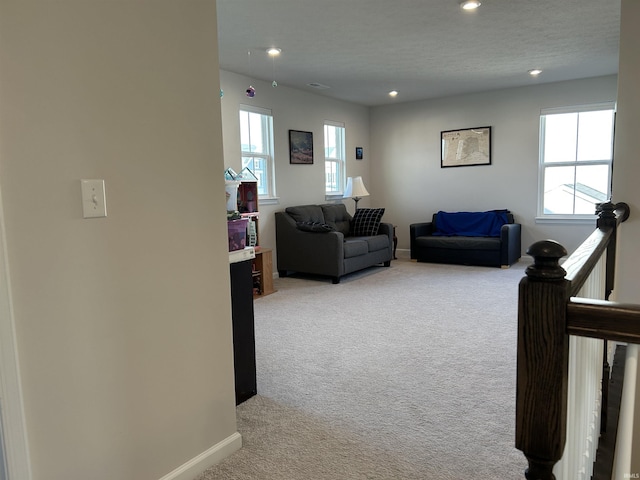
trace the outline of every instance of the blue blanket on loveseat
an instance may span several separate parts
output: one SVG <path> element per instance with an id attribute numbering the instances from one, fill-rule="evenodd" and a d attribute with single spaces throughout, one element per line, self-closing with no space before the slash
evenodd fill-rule
<path id="1" fill-rule="evenodd" d="M 454 212 L 454 213 L 439 211 L 436 215 L 436 230 L 432 235 L 439 236 L 459 236 L 482 237 L 496 237 L 500 236 L 501 227 L 508 222 L 507 214 L 507 210 L 495 210 L 484 212 Z"/>

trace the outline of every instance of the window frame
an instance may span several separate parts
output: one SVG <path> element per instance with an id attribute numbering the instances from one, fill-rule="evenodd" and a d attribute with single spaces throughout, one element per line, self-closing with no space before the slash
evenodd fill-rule
<path id="1" fill-rule="evenodd" d="M 266 204 L 277 201 L 276 190 L 276 180 L 274 154 L 274 140 L 273 117 L 272 110 L 270 109 L 243 104 L 239 104 L 239 109 L 240 143 L 240 155 L 241 169 L 247 167 L 257 176 L 264 176 L 264 185 L 266 188 L 266 193 L 258 193 L 259 203 Z M 260 135 L 262 138 L 262 143 L 266 146 L 265 151 L 256 152 L 252 151 L 248 151 L 243 148 L 242 137 L 242 116 L 243 112 L 261 115 L 261 128 Z M 262 172 L 257 172 L 254 166 L 255 159 L 264 159 L 265 166 Z M 244 159 L 249 157 L 253 158 L 250 165 L 245 164 Z M 251 138 L 251 132 L 249 134 Z"/>
<path id="2" fill-rule="evenodd" d="M 346 128 L 344 122 L 325 120 L 323 123 L 323 140 L 324 162 L 324 184 L 325 198 L 329 200 L 343 197 L 346 180 Z M 341 135 L 336 137 L 337 141 L 340 145 L 335 147 L 339 154 L 335 157 L 327 156 L 327 127 L 332 127 L 341 129 Z M 327 168 L 328 164 L 336 165 L 337 178 L 335 182 L 338 189 L 334 190 L 327 190 Z"/>
<path id="3" fill-rule="evenodd" d="M 586 223 L 591 224 L 596 217 L 595 208 L 593 214 L 568 213 L 560 214 L 550 214 L 544 212 L 545 178 L 545 170 L 550 167 L 562 167 L 593 166 L 602 165 L 608 167 L 607 190 L 606 195 L 610 199 L 612 187 L 613 153 L 615 126 L 615 120 L 616 106 L 615 102 L 603 102 L 601 103 L 541 109 L 539 121 L 539 141 L 538 190 L 536 223 Z M 574 113 L 583 113 L 599 111 L 612 110 L 613 119 L 612 126 L 612 133 L 611 156 L 609 160 L 580 160 L 545 162 L 545 154 L 546 116 L 551 115 Z M 574 189 L 574 198 L 576 193 Z"/>

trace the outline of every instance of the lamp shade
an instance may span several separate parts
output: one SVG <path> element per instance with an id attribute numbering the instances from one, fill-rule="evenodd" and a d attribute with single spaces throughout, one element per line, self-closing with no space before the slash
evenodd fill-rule
<path id="1" fill-rule="evenodd" d="M 369 193 L 365 187 L 361 176 L 347 178 L 347 184 L 342 198 L 361 198 L 359 197 L 369 196 Z"/>

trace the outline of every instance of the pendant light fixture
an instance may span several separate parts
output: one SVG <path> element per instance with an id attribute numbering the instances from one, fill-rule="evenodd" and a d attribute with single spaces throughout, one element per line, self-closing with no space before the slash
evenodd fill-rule
<path id="1" fill-rule="evenodd" d="M 268 49 L 267 50 L 267 54 L 271 57 L 272 61 L 272 79 L 273 77 L 272 86 L 274 88 L 278 86 L 278 84 L 275 78 L 275 57 L 279 56 L 281 52 L 281 49 L 276 47 L 272 47 Z"/>
<path id="2" fill-rule="evenodd" d="M 245 91 L 246 96 L 252 99 L 255 95 L 255 88 L 251 85 L 249 85 L 249 86 Z M 249 49 L 248 52 L 248 56 L 249 72 L 250 77 L 251 75 L 251 53 Z"/>

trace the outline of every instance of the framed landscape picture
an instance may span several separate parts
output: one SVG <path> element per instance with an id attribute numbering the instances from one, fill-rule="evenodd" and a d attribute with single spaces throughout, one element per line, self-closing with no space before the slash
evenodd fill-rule
<path id="1" fill-rule="evenodd" d="M 289 130 L 290 162 L 290 164 L 313 164 L 313 136 L 312 132 Z"/>
<path id="2" fill-rule="evenodd" d="M 491 164 L 491 126 L 445 131 L 441 131 L 441 168 Z"/>

